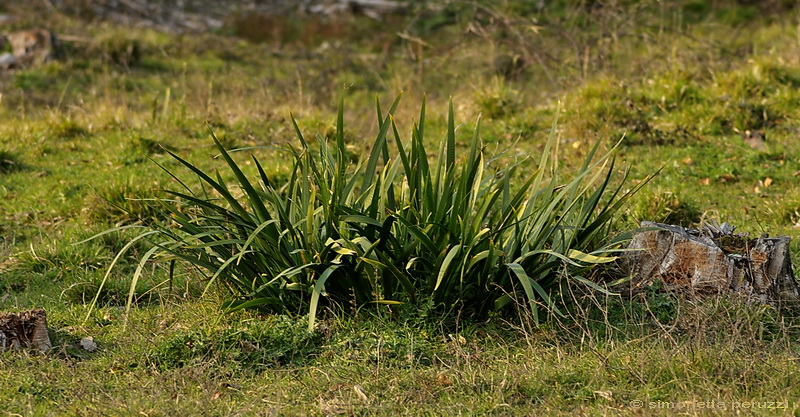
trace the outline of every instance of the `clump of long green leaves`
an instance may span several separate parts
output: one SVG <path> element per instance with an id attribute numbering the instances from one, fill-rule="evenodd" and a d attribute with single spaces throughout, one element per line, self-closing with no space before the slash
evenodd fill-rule
<path id="1" fill-rule="evenodd" d="M 184 190 L 168 192 L 177 198 L 160 205 L 164 224 L 143 234 L 157 244 L 141 261 L 161 253 L 184 260 L 209 272 L 207 288 L 218 282 L 228 287 L 232 296 L 223 306 L 228 309 L 255 308 L 270 311 L 309 312 L 311 330 L 320 303 L 431 303 L 479 315 L 502 308 L 520 296 L 528 302 L 536 315 L 538 304 L 557 310 L 553 296 L 563 279 L 573 279 L 603 290 L 580 275 L 589 267 L 612 261 L 620 242 L 608 238 L 611 217 L 646 181 L 623 193 L 622 182 L 612 188 L 614 169 L 613 151 L 596 158 L 597 144 L 590 152 L 581 168 L 569 178 L 561 179 L 553 155 L 557 153 L 557 140 L 551 132 L 536 170 L 515 184 L 520 164 L 497 168 L 486 158 L 480 139 L 480 119 L 475 127 L 466 158 L 456 156 L 456 131 L 452 103 L 449 108 L 446 137 L 440 142 L 438 156 L 431 160 L 425 147 L 425 104 L 423 100 L 418 121 L 412 128 L 410 140 L 403 140 L 392 117 L 399 103 L 399 96 L 385 115 L 377 104 L 379 131 L 365 163 L 353 164 L 346 154 L 342 104 L 339 109 L 334 144 L 318 134 L 313 148 L 292 118 L 300 148 L 286 147 L 294 160 L 290 180 L 278 185 L 267 176 L 259 160 L 252 157 L 259 176 L 248 178 L 212 133 L 213 140 L 236 180 L 236 185 L 227 184 L 218 173 L 212 176 L 173 153 L 173 157 L 202 180 L 204 193 L 198 194 L 172 174 Z M 212 189 L 219 197 L 209 197 L 207 190 Z"/>

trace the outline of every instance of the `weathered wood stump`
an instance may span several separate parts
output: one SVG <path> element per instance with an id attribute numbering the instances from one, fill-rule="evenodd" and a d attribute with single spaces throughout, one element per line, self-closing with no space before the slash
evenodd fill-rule
<path id="1" fill-rule="evenodd" d="M 0 69 L 21 68 L 27 68 L 32 66 L 41 64 L 53 58 L 57 41 L 55 34 L 47 30 L 41 29 L 27 30 L 12 32 L 4 35 L 0 35 L 0 49 L 10 49 L 11 53 L 6 53 L 0 54 Z"/>
<path id="2" fill-rule="evenodd" d="M 10 349 L 20 350 L 26 348 L 38 349 L 42 352 L 49 350 L 52 346 L 49 336 L 47 325 L 46 312 L 41 309 L 35 309 L 16 314 L 10 313 L 4 313 L 0 314 L 0 352 Z"/>
<path id="3" fill-rule="evenodd" d="M 641 226 L 646 230 L 635 235 L 628 246 L 632 251 L 623 256 L 623 264 L 631 275 L 632 288 L 641 289 L 660 279 L 668 289 L 688 288 L 700 293 L 734 293 L 764 304 L 778 305 L 783 302 L 800 300 L 800 289 L 794 275 L 789 252 L 790 237 L 784 236 L 770 238 L 766 234 L 754 239 L 749 239 L 747 234 L 734 234 L 735 227 L 724 223 L 720 226 L 714 222 L 703 226 L 701 230 L 687 229 L 679 226 L 642 222 Z"/>

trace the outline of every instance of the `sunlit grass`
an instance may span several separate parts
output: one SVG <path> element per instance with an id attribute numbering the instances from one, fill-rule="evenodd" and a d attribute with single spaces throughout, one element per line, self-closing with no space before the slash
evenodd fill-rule
<path id="1" fill-rule="evenodd" d="M 454 100 L 456 173 L 467 165 L 476 120 L 483 115 L 480 138 L 485 159 L 508 150 L 484 170 L 484 181 L 516 164 L 509 186 L 519 189 L 535 172 L 549 137 L 558 143 L 558 172 L 568 179 L 577 173 L 597 141 L 599 157 L 625 136 L 617 150 L 618 166 L 631 166 L 623 193 L 660 168 L 664 168 L 609 226 L 611 233 L 635 227 L 641 219 L 688 224 L 713 217 L 754 233 L 787 234 L 797 240 L 800 202 L 797 130 L 797 9 L 781 9 L 786 2 L 647 1 L 594 4 L 554 2 L 496 2 L 481 10 L 478 2 L 449 2 L 445 9 L 407 16 L 414 21 L 376 36 L 322 39 L 317 27 L 296 44 L 284 33 L 278 43 L 249 44 L 217 33 L 174 37 L 143 28 L 122 28 L 49 11 L 22 11 L 38 2 L 9 2 L 6 32 L 32 25 L 65 34 L 65 54 L 57 61 L 3 76 L 0 120 L 0 166 L 0 310 L 9 311 L 45 307 L 57 349 L 46 356 L 0 354 L 0 409 L 21 415 L 76 414 L 327 415 L 331 414 L 672 415 L 675 409 L 632 408 L 633 401 L 657 401 L 683 407 L 688 414 L 711 415 L 720 411 L 685 407 L 702 401 L 733 402 L 798 399 L 796 314 L 726 300 L 692 300 L 654 290 L 631 299 L 584 291 L 583 285 L 565 278 L 567 305 L 557 305 L 566 317 L 541 314 L 536 328 L 522 288 L 515 287 L 516 302 L 478 322 L 463 315 L 441 320 L 450 311 L 423 300 L 424 276 L 438 277 L 445 258 L 461 239 L 436 243 L 433 257 L 417 244 L 411 266 L 418 302 L 410 302 L 403 289 L 373 298 L 404 303 L 378 306 L 354 303 L 355 295 L 324 286 L 314 332 L 307 333 L 312 285 L 299 307 L 286 316 L 245 311 L 223 314 L 218 308 L 235 296 L 214 286 L 201 298 L 209 273 L 182 262 L 144 262 L 132 293 L 130 282 L 149 246 L 140 240 L 118 261 L 87 320 L 86 314 L 114 257 L 136 233 L 132 229 L 76 244 L 116 224 L 139 225 L 154 219 L 146 205 L 171 179 L 150 160 L 178 174 L 198 194 L 202 181 L 156 144 L 161 144 L 205 173 L 217 169 L 236 200 L 246 195 L 207 132 L 210 126 L 225 149 L 246 148 L 229 154 L 258 192 L 263 192 L 253 153 L 274 185 L 290 183 L 297 154 L 274 149 L 292 142 L 298 155 L 319 159 L 321 142 L 329 145 L 328 160 L 338 159 L 336 104 L 344 86 L 347 90 L 345 156 L 349 164 L 367 160 L 382 126 L 371 116 L 374 97 L 405 91 L 403 104 L 392 113 L 406 154 L 424 94 L 428 105 L 422 142 L 430 161 L 448 158 L 438 145 L 448 134 L 447 97 Z M 376 179 L 395 170 L 397 202 L 410 194 L 390 123 L 387 137 L 392 163 L 377 158 Z M 416 221 L 424 211 L 410 204 L 373 215 L 383 224 L 392 214 Z M 765 146 L 754 149 L 745 139 L 747 129 L 763 134 Z M 355 20 L 352 33 L 371 33 L 380 23 Z M 93 336 L 101 350 L 89 354 L 78 345 L 83 336 Z M 790 402 L 787 409 L 754 410 L 765 415 L 797 413 L 798 405 Z M 309 145 L 304 151 L 291 124 L 291 111 Z M 438 291 L 461 274 L 448 266 Z M 551 130 L 560 100 L 563 104 L 558 126 Z M 474 305 L 491 305 L 500 291 L 495 293 Z M 342 255 L 343 264 L 364 255 Z M 537 298 L 540 314 L 547 305 Z"/>

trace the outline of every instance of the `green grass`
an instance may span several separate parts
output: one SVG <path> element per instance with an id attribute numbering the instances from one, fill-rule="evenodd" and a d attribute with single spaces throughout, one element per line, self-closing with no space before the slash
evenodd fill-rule
<path id="1" fill-rule="evenodd" d="M 441 328 L 434 318 L 414 315 L 386 319 L 365 313 L 354 319 L 336 318 L 323 322 L 323 329 L 315 335 L 305 333 L 305 320 L 278 316 L 265 317 L 242 313 L 220 319 L 207 320 L 217 314 L 216 308 L 202 303 L 187 311 L 181 304 L 136 311 L 124 331 L 120 325 L 122 309 L 98 309 L 89 325 L 64 329 L 62 323 L 80 319 L 81 310 L 51 315 L 51 323 L 58 328 L 56 350 L 49 358 L 16 354 L 4 356 L 3 404 L 13 412 L 44 414 L 58 406 L 94 414 L 156 412 L 258 415 L 265 407 L 289 415 L 323 415 L 342 412 L 389 414 L 481 413 L 572 415 L 577 412 L 639 413 L 635 401 L 672 403 L 714 402 L 732 404 L 737 401 L 789 401 L 785 413 L 796 411 L 797 377 L 791 355 L 796 354 L 797 325 L 768 310 L 714 299 L 698 305 L 655 298 L 647 303 L 612 298 L 600 301 L 608 314 L 583 316 L 564 326 L 554 322 L 534 332 L 501 324 L 467 324 L 455 329 Z M 75 347 L 79 338 L 92 334 L 101 349 L 90 355 Z M 655 317 L 650 311 L 663 310 L 665 301 L 676 313 L 670 317 Z M 645 407 L 646 414 L 669 415 L 671 411 Z M 29 369 L 31 373 L 13 374 L 13 369 Z M 761 414 L 774 414 L 775 410 L 756 410 Z"/>
<path id="2" fill-rule="evenodd" d="M 797 11 L 779 0 L 744 4 L 734 1 L 623 2 L 599 7 L 569 2 L 546 2 L 542 11 L 532 2 L 451 2 L 438 13 L 420 12 L 383 25 L 355 18 L 346 31 L 314 22 L 301 37 L 302 18 L 252 44 L 220 34 L 175 36 L 103 23 L 90 24 L 73 16 L 36 11 L 25 5 L 2 6 L 18 17 L 7 30 L 36 24 L 92 42 L 64 41 L 64 59 L 0 77 L 0 311 L 14 311 L 41 306 L 47 310 L 56 347 L 50 354 L 10 353 L 0 354 L 0 412 L 27 415 L 329 415 L 333 414 L 674 415 L 676 406 L 695 416 L 720 413 L 699 406 L 712 402 L 742 407 L 745 402 L 788 402 L 785 409 L 741 410 L 756 415 L 799 414 L 798 315 L 723 299 L 702 300 L 654 290 L 631 299 L 590 293 L 570 280 L 564 316 L 542 314 L 537 327 L 522 296 L 505 311 L 478 320 L 461 315 L 442 321 L 442 309 L 430 301 L 368 308 L 354 302 L 322 303 L 314 333 L 307 333 L 308 308 L 286 314 L 219 311 L 229 294 L 212 285 L 204 296 L 203 272 L 183 263 L 144 262 L 131 295 L 131 280 L 150 245 L 140 240 L 118 260 L 86 321 L 86 314 L 114 257 L 137 233 L 133 228 L 78 244 L 112 227 L 149 225 L 157 214 L 144 202 L 173 187 L 172 178 L 154 163 L 176 173 L 186 168 L 166 151 L 171 151 L 206 173 L 218 169 L 226 185 L 238 182 L 208 133 L 210 126 L 225 149 L 247 148 L 228 155 L 249 179 L 260 177 L 251 152 L 274 184 L 291 182 L 295 159 L 280 149 L 298 140 L 289 116 L 292 111 L 304 137 L 338 140 L 336 104 L 346 86 L 343 145 L 331 148 L 342 161 L 368 160 L 381 127 L 373 118 L 374 97 L 405 96 L 393 114 L 404 146 L 426 95 L 424 147 L 429 161 L 441 160 L 438 146 L 450 130 L 446 109 L 452 95 L 456 155 L 469 155 L 475 121 L 482 112 L 481 140 L 499 170 L 518 164 L 508 184 L 519 188 L 536 169 L 551 134 L 558 143 L 557 171 L 566 179 L 578 172 L 597 141 L 603 154 L 625 136 L 617 151 L 617 167 L 631 166 L 623 193 L 662 169 L 611 225 L 611 232 L 622 232 L 647 219 L 691 225 L 708 218 L 731 222 L 746 232 L 790 235 L 795 259 L 799 257 L 798 90 Z M 742 138 L 746 130 L 763 132 L 766 147 L 753 148 Z M 101 348 L 88 354 L 77 343 L 91 335 Z M 203 180 L 181 175 L 188 187 L 199 192 Z M 550 130 L 561 100 L 558 128 Z M 260 25 L 241 21 L 243 31 Z M 237 200 L 245 193 L 231 186 Z"/>

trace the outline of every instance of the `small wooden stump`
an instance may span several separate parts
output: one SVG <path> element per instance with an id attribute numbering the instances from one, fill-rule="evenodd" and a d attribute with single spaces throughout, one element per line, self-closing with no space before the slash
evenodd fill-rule
<path id="1" fill-rule="evenodd" d="M 47 30 L 41 29 L 26 30 L 9 33 L 0 36 L 0 49 L 11 48 L 11 53 L 6 53 L 0 54 L 0 69 L 7 69 L 26 68 L 41 64 L 53 58 L 57 41 L 55 34 Z"/>
<path id="2" fill-rule="evenodd" d="M 49 350 L 52 346 L 49 336 L 47 325 L 46 312 L 41 309 L 35 309 L 16 314 L 10 313 L 0 313 L 0 352 L 11 349 L 20 350 L 26 348 L 30 348 L 37 349 L 42 352 Z"/>
<path id="3" fill-rule="evenodd" d="M 770 238 L 766 234 L 756 239 L 749 239 L 747 234 L 734 234 L 735 227 L 725 224 L 719 225 L 714 222 L 703 226 L 701 230 L 687 229 L 679 226 L 642 222 L 642 228 L 649 229 L 635 235 L 628 246 L 632 251 L 623 256 L 623 263 L 632 277 L 632 289 L 637 290 L 651 284 L 656 280 L 661 280 L 669 289 L 688 288 L 700 293 L 735 293 L 765 304 L 778 305 L 782 302 L 800 300 L 800 289 L 794 275 L 789 252 L 790 237 L 784 236 Z"/>

